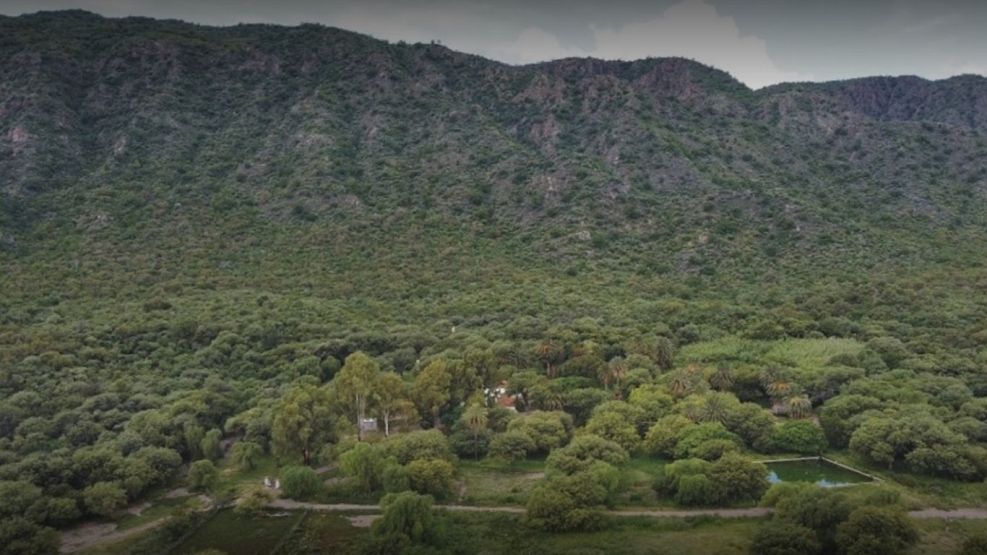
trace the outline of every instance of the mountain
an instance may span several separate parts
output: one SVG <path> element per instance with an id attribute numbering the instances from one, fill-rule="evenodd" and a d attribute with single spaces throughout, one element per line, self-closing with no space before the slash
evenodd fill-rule
<path id="1" fill-rule="evenodd" d="M 965 284 L 982 264 L 987 217 L 987 78 L 967 76 L 932 82 L 913 77 L 880 77 L 841 82 L 785 84 L 752 91 L 722 71 L 677 57 L 623 62 L 573 58 L 519 67 L 506 65 L 431 44 L 393 44 L 332 27 L 251 25 L 219 28 L 141 18 L 109 19 L 77 10 L 0 18 L 0 261 L 10 271 L 3 284 L 9 321 L 29 322 L 61 304 L 63 317 L 115 302 L 184 298 L 199 308 L 221 296 L 208 291 L 297 292 L 338 303 L 334 319 L 352 325 L 352 313 L 379 310 L 384 321 L 407 321 L 419 317 L 529 313 L 538 303 L 576 318 L 611 304 L 660 298 L 717 298 L 761 308 L 806 301 L 796 292 L 836 286 L 853 293 L 892 290 L 901 279 Z M 41 298 L 50 302 L 21 314 L 14 308 Z"/>

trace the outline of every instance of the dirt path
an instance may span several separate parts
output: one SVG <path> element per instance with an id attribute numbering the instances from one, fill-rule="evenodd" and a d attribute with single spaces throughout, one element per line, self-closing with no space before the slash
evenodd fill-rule
<path id="1" fill-rule="evenodd" d="M 724 518 L 757 518 L 769 516 L 773 510 L 769 508 L 755 507 L 753 508 L 724 509 L 667 510 L 628 510 L 608 511 L 607 514 L 618 516 L 636 516 L 660 518 L 685 518 L 699 516 L 710 516 Z"/>
<path id="2" fill-rule="evenodd" d="M 117 524 L 86 524 L 62 532 L 59 553 L 74 553 L 98 545 L 106 543 L 115 543 L 143 533 L 162 525 L 167 521 L 169 517 L 166 517 L 124 530 L 117 530 Z"/>
<path id="3" fill-rule="evenodd" d="M 604 513 L 612 516 L 666 518 L 684 518 L 700 516 L 709 516 L 723 518 L 762 518 L 772 514 L 773 509 L 761 507 L 749 508 L 722 508 L 677 510 L 673 509 L 630 509 L 610 511 Z M 346 511 L 379 512 L 378 505 L 361 504 L 326 504 L 301 502 L 285 499 L 279 499 L 269 503 L 270 507 L 288 510 L 307 510 L 348 512 Z M 920 519 L 987 519 L 987 509 L 966 508 L 953 510 L 926 509 L 908 512 L 909 517 Z M 493 512 L 519 514 L 525 513 L 525 508 L 516 506 L 479 506 L 457 505 L 436 505 L 436 508 L 460 512 Z"/>
<path id="4" fill-rule="evenodd" d="M 909 517 L 920 519 L 987 519 L 987 509 L 966 508 L 951 510 L 927 509 L 912 511 L 908 513 Z"/>

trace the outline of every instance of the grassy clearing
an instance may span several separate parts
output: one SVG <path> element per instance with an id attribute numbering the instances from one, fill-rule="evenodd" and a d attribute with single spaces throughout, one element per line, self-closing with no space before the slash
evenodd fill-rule
<path id="1" fill-rule="evenodd" d="M 939 555 L 945 553 L 958 553 L 963 543 L 968 537 L 987 534 L 987 521 L 979 520 L 949 520 L 932 519 L 916 521 L 921 533 L 919 543 L 907 552 L 910 555 Z"/>
<path id="2" fill-rule="evenodd" d="M 835 356 L 842 355 L 857 355 L 864 348 L 863 344 L 854 339 L 827 338 L 825 339 L 789 339 L 781 341 L 772 342 L 765 353 L 765 358 L 783 365 L 804 368 L 812 368 L 827 365 L 828 361 Z"/>
<path id="3" fill-rule="evenodd" d="M 874 487 L 888 488 L 898 492 L 906 506 L 912 509 L 931 507 L 943 509 L 949 509 L 965 507 L 987 507 L 987 482 L 964 482 L 900 472 L 889 471 L 885 468 L 873 464 L 849 451 L 828 452 L 826 456 L 832 459 L 865 471 L 881 478 L 882 482 Z"/>
<path id="4" fill-rule="evenodd" d="M 559 534 L 550 534 L 526 528 L 521 517 L 509 515 L 450 514 L 453 525 L 470 543 L 469 552 L 489 554 L 623 554 L 647 553 L 676 555 L 697 554 L 733 555 L 747 553 L 750 540 L 761 520 L 755 519 L 733 521 L 714 519 L 611 519 L 609 527 L 602 531 Z"/>
<path id="5" fill-rule="evenodd" d="M 684 346 L 678 355 L 677 360 L 684 363 L 712 364 L 721 362 L 736 364 L 763 364 L 766 360 L 785 366 L 807 369 L 825 366 L 832 357 L 845 354 L 856 355 L 863 349 L 863 344 L 853 339 L 828 338 L 822 339 L 788 339 L 780 341 L 760 341 L 744 339 L 734 336 L 728 336 L 716 340 L 699 342 Z"/>
<path id="6" fill-rule="evenodd" d="M 491 506 L 500 505 L 524 505 L 531 490 L 544 474 L 544 460 L 525 460 L 510 462 L 484 459 L 479 461 L 461 460 L 459 473 L 464 485 L 463 495 L 459 502 L 467 504 Z"/>
<path id="7" fill-rule="evenodd" d="M 275 553 L 279 555 L 284 555 L 309 552 L 314 553 L 356 553 L 363 539 L 370 531 L 366 528 L 356 527 L 351 524 L 346 515 L 339 513 L 327 513 L 313 512 L 308 514 L 299 526 L 284 542 Z"/>
<path id="8" fill-rule="evenodd" d="M 283 516 L 274 516 L 284 513 L 263 513 L 259 515 L 246 515 L 238 514 L 231 510 L 225 510 L 220 512 L 213 518 L 189 537 L 174 553 L 181 555 L 194 553 L 208 549 L 217 549 L 225 552 L 246 555 L 267 555 L 275 548 L 284 536 L 303 516 L 303 512 L 291 512 Z"/>
<path id="9" fill-rule="evenodd" d="M 237 497 L 244 487 L 250 485 L 261 484 L 265 476 L 275 478 L 280 474 L 276 459 L 270 455 L 259 458 L 254 468 L 249 470 L 243 470 L 235 467 L 228 459 L 224 459 L 219 466 L 219 478 L 210 490 L 210 494 L 219 499 L 231 499 Z"/>

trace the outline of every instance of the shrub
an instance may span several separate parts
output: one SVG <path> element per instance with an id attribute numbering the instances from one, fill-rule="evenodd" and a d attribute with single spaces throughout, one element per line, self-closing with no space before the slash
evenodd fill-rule
<path id="1" fill-rule="evenodd" d="M 406 468 L 411 489 L 419 493 L 432 495 L 440 498 L 448 496 L 452 490 L 452 484 L 455 470 L 452 464 L 442 459 L 425 460 L 419 459 L 408 464 Z"/>
<path id="2" fill-rule="evenodd" d="M 536 448 L 536 444 L 527 433 L 519 430 L 515 430 L 497 434 L 493 437 L 490 443 L 489 452 L 489 456 L 504 459 L 510 461 L 526 458 L 529 453 L 533 452 Z"/>
<path id="3" fill-rule="evenodd" d="M 785 521 L 773 520 L 759 527 L 754 537 L 750 549 L 751 555 L 814 555 L 820 552 L 821 547 L 813 531 L 803 526 Z"/>
<path id="4" fill-rule="evenodd" d="M 809 420 L 788 420 L 775 427 L 771 435 L 771 444 L 776 451 L 785 452 L 791 452 L 808 455 L 818 455 L 825 451 L 827 444 L 825 435 L 820 427 Z"/>
<path id="5" fill-rule="evenodd" d="M 312 468 L 305 466 L 291 466 L 283 469 L 281 480 L 282 491 L 285 497 L 298 500 L 308 498 L 317 494 L 323 489 L 323 483 Z"/>
<path id="6" fill-rule="evenodd" d="M 189 469 L 187 480 L 189 487 L 194 490 L 205 490 L 209 488 L 214 484 L 218 477 L 218 471 L 212 461 L 207 459 L 192 462 Z"/>

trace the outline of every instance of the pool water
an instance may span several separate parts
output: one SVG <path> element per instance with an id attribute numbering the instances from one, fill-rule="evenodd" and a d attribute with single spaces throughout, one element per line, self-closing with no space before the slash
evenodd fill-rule
<path id="1" fill-rule="evenodd" d="M 868 477 L 858 473 L 832 464 L 822 460 L 803 460 L 801 461 L 793 461 L 768 463 L 769 474 L 768 478 L 770 483 L 789 482 L 807 482 L 814 483 L 822 487 L 836 487 L 872 481 Z"/>

